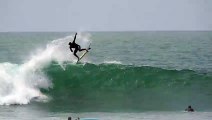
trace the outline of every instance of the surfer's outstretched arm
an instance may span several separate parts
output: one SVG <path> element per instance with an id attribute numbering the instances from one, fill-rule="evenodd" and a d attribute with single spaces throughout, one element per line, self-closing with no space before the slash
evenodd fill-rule
<path id="1" fill-rule="evenodd" d="M 74 39 L 72 43 L 75 43 L 76 38 L 77 34 L 76 32 L 75 35 Z"/>

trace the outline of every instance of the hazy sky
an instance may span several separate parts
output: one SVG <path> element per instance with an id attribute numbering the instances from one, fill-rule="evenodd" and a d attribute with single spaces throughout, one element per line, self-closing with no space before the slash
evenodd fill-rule
<path id="1" fill-rule="evenodd" d="M 140 30 L 212 30 L 212 0 L 0 0 L 0 31 L 80 31 L 117 31 Z"/>

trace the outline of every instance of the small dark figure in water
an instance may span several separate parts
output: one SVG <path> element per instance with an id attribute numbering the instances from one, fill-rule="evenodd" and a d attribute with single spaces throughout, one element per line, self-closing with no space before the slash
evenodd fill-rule
<path id="1" fill-rule="evenodd" d="M 194 112 L 194 110 L 191 106 L 187 106 L 189 107 L 185 109 L 185 111 L 190 112 Z"/>
<path id="2" fill-rule="evenodd" d="M 72 118 L 70 117 L 68 117 L 68 120 L 72 120 Z"/>
<path id="3" fill-rule="evenodd" d="M 69 42 L 69 47 L 71 52 L 73 52 L 72 48 L 75 48 L 74 52 L 74 56 L 76 56 L 79 62 L 79 58 L 77 54 L 75 54 L 79 51 L 88 50 L 86 49 L 81 49 L 81 46 L 75 43 L 76 38 L 77 34 L 76 32 L 73 42 Z M 89 47 L 89 49 L 90 49 L 90 48 Z"/>

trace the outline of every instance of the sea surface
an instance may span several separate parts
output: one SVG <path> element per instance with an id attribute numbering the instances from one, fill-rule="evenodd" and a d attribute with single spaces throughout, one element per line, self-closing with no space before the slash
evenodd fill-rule
<path id="1" fill-rule="evenodd" d="M 84 32 L 78 33 L 76 42 L 83 48 L 88 48 L 91 43 L 91 49 L 79 63 L 76 63 L 77 59 L 70 51 L 68 43 L 73 40 L 75 33 L 69 32 L 4 32 L 0 33 L 0 120 L 66 120 L 71 116 L 74 120 L 78 117 L 85 120 L 117 120 L 212 120 L 212 32 L 208 31 L 169 31 L 171 32 L 162 31 L 160 32 Z M 195 112 L 185 112 L 184 110 L 190 104 L 195 110 Z M 83 52 L 78 53 L 79 57 Z"/>

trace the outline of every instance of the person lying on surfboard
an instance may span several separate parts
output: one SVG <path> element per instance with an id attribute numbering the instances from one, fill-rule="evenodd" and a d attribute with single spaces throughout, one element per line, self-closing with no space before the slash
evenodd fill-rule
<path id="1" fill-rule="evenodd" d="M 185 111 L 190 112 L 194 112 L 194 110 L 189 104 L 188 108 L 185 109 Z"/>
<path id="2" fill-rule="evenodd" d="M 76 38 L 77 34 L 76 32 L 73 42 L 69 42 L 69 47 L 71 52 L 73 52 L 72 48 L 75 48 L 74 52 L 74 56 L 76 56 L 79 62 L 79 58 L 77 54 L 75 54 L 79 51 L 83 51 L 86 50 L 86 51 L 92 48 L 89 47 L 88 49 L 81 49 L 81 46 L 75 43 Z"/>

